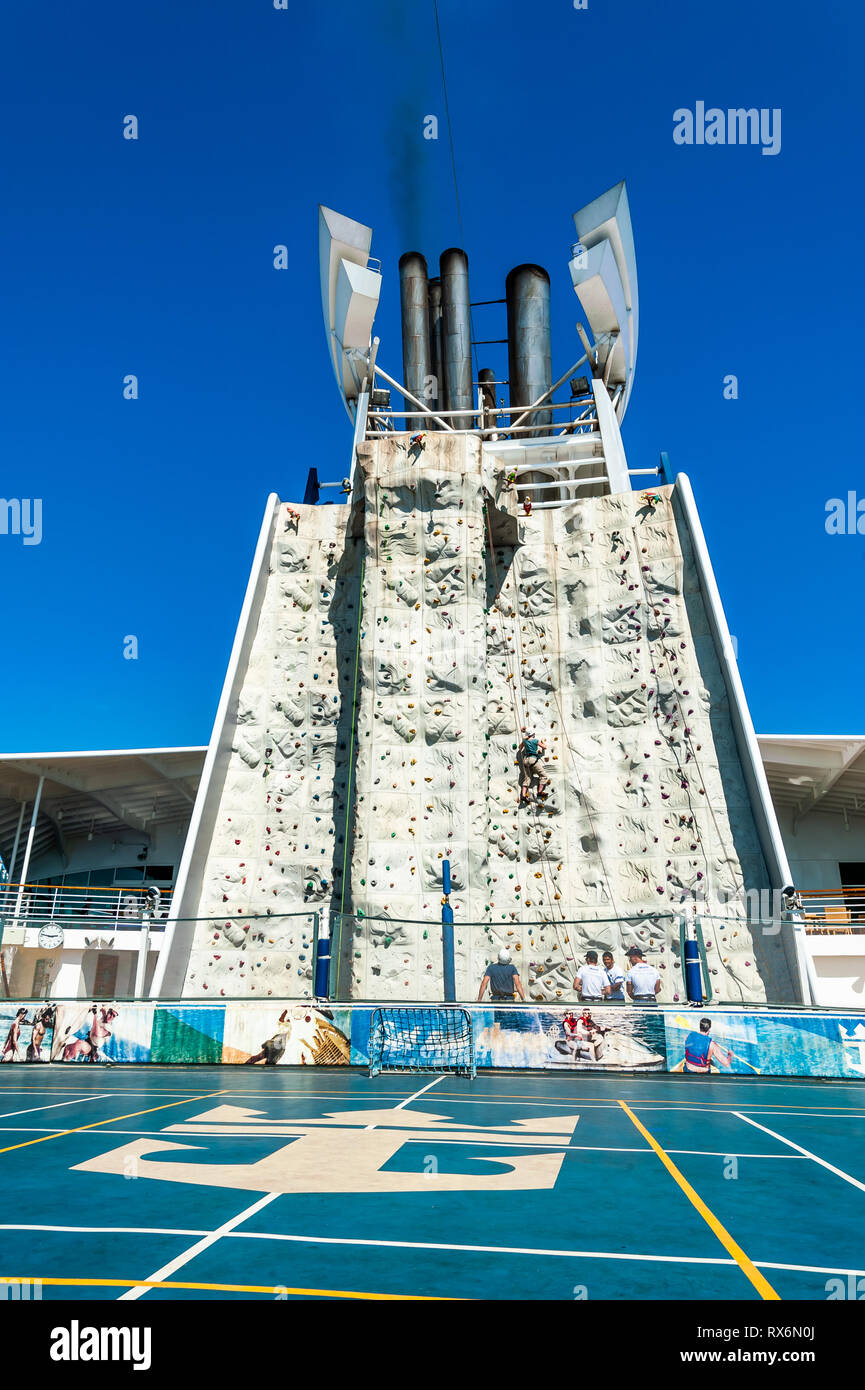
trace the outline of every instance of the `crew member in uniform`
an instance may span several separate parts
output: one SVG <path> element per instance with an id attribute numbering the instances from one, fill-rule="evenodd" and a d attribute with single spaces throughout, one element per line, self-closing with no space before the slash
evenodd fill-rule
<path id="1" fill-rule="evenodd" d="M 658 971 L 644 960 L 643 950 L 633 945 L 627 952 L 630 963 L 630 968 L 625 977 L 627 992 L 632 1002 L 644 1004 L 654 1004 L 661 987 L 661 980 Z"/>

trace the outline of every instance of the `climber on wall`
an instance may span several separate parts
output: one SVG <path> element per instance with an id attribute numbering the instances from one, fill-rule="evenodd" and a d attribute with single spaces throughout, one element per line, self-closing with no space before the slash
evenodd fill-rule
<path id="1" fill-rule="evenodd" d="M 544 791 L 544 784 L 542 774 L 542 761 L 546 752 L 546 740 L 527 735 L 523 740 L 518 751 L 518 760 L 520 768 L 520 794 L 519 807 L 529 805 L 531 788 L 534 777 L 538 778 L 537 794 L 540 798 Z"/>

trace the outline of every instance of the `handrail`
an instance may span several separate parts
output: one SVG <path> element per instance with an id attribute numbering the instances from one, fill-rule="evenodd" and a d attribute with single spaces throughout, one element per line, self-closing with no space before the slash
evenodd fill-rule
<path id="1" fill-rule="evenodd" d="M 70 891 L 92 893 L 105 892 L 109 893 L 120 892 L 125 894 L 146 893 L 153 887 L 158 885 L 151 884 L 144 887 L 138 887 L 134 885 L 106 885 L 69 884 L 23 883 L 11 881 L 0 883 L 0 893 L 13 890 L 17 891 L 23 888 L 27 891 L 50 893 L 57 891 L 63 892 Z M 170 897 L 174 888 L 160 888 L 160 894 L 163 900 Z"/>

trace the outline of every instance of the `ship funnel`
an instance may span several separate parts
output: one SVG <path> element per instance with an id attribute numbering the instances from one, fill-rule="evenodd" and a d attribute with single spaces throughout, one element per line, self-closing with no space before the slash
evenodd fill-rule
<path id="1" fill-rule="evenodd" d="M 525 264 L 512 269 L 506 279 L 506 290 L 509 378 L 509 396 L 513 420 L 519 417 L 513 414 L 515 407 L 527 407 L 552 386 L 550 307 L 550 279 L 548 273 L 539 265 Z M 521 424 L 533 427 L 531 432 L 516 437 L 542 436 L 551 432 L 552 410 L 544 408 L 532 412 Z"/>
<path id="2" fill-rule="evenodd" d="M 403 354 L 403 377 L 406 388 L 417 398 L 429 406 L 426 395 L 431 373 L 430 360 L 430 335 L 427 262 L 419 252 L 407 252 L 400 258 L 399 267 Z M 413 430 L 427 428 L 427 422 L 421 417 L 411 417 L 406 420 L 405 428 Z M 412 404 L 406 397 L 405 407 L 408 411 Z"/>
<path id="3" fill-rule="evenodd" d="M 440 257 L 442 325 L 441 330 L 444 388 L 439 394 L 444 397 L 444 408 L 448 410 L 471 410 L 474 406 L 473 393 L 468 260 L 466 253 L 458 248 L 449 248 Z M 471 416 L 459 416 L 447 422 L 455 429 L 468 429 L 472 425 Z"/>
<path id="4" fill-rule="evenodd" d="M 440 277 L 434 277 L 429 280 L 429 314 L 431 374 L 433 379 L 433 393 L 429 401 L 430 408 L 434 410 L 444 409 L 443 388 L 444 376 L 442 342 L 442 289 Z M 438 429 L 438 425 L 431 423 L 431 428 Z"/>

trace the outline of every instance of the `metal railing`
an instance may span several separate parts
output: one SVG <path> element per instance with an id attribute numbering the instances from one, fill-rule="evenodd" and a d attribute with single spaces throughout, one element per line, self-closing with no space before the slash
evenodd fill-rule
<path id="1" fill-rule="evenodd" d="M 826 890 L 800 890 L 806 932 L 810 934 L 865 934 L 865 886 L 844 886 L 836 889 Z"/>
<path id="2" fill-rule="evenodd" d="M 333 1002 L 440 1001 L 443 997 L 441 923 L 433 920 L 402 920 L 309 909 L 300 913 L 247 915 L 225 922 L 224 916 L 176 920 L 178 928 L 192 931 L 194 940 L 183 997 L 214 1002 L 242 998 L 309 999 L 327 994 Z M 680 911 L 637 911 L 621 917 L 587 917 L 562 921 L 456 922 L 456 998 L 460 1003 L 474 1000 L 487 965 L 494 960 L 502 939 L 509 945 L 529 1003 L 573 1003 L 577 998 L 572 981 L 588 950 L 611 951 L 618 966 L 627 972 L 627 948 L 639 944 L 647 963 L 657 966 L 663 983 L 658 1003 L 688 1003 L 682 953 Z M 107 993 L 96 990 L 93 962 L 107 944 L 98 938 L 85 943 L 89 951 L 70 942 L 48 950 L 47 971 L 36 983 L 33 962 L 18 944 L 4 943 L 0 952 L 0 999 L 111 997 L 115 999 L 147 998 L 145 974 L 151 931 L 161 931 L 164 921 L 142 920 L 141 889 L 124 893 L 136 902 L 136 917 L 82 915 L 85 909 L 72 903 L 73 916 L 64 919 L 57 906 L 71 889 L 32 885 L 31 916 L 0 915 L 0 924 L 36 927 L 42 923 L 135 932 L 141 940 L 126 939 L 137 962 L 121 951 L 127 962 Z M 725 933 L 743 929 L 770 940 L 794 929 L 788 914 L 757 920 L 735 911 L 718 915 L 699 912 L 704 985 L 710 985 L 725 950 Z M 104 906 L 117 913 L 121 906 L 112 900 L 125 890 L 72 889 L 84 898 L 105 894 Z M 0 900 L 17 902 L 16 884 L 0 888 Z M 324 942 L 328 942 L 323 976 L 315 967 Z M 77 982 L 61 970 L 66 960 L 79 971 Z M 768 996 L 766 1006 L 795 1001 Z"/>
<path id="3" fill-rule="evenodd" d="M 530 414 L 569 411 L 569 418 L 555 420 L 555 427 L 568 437 L 599 436 L 599 424 L 594 405 L 586 407 L 582 399 L 560 402 L 545 402 L 539 406 L 491 406 L 480 402 L 472 407 L 443 410 L 417 407 L 400 411 L 389 407 L 371 406 L 367 413 L 367 439 L 374 439 L 384 431 L 391 433 L 418 433 L 418 423 L 426 420 L 443 423 L 455 433 L 471 433 L 486 438 L 537 436 L 544 427 L 552 438 L 554 431 L 553 421 L 543 427 L 536 423 L 518 423 Z M 410 426 L 399 427 L 398 421 L 411 421 Z M 582 411 L 574 417 L 571 413 L 580 407 Z"/>
<path id="4" fill-rule="evenodd" d="M 53 920 L 66 928 L 85 927 L 118 930 L 139 928 L 146 901 L 147 888 L 49 885 L 7 883 L 0 887 L 0 917 L 6 926 L 35 927 Z M 161 930 L 169 913 L 171 890 L 160 890 L 160 900 L 155 912 L 151 911 L 151 930 Z"/>

